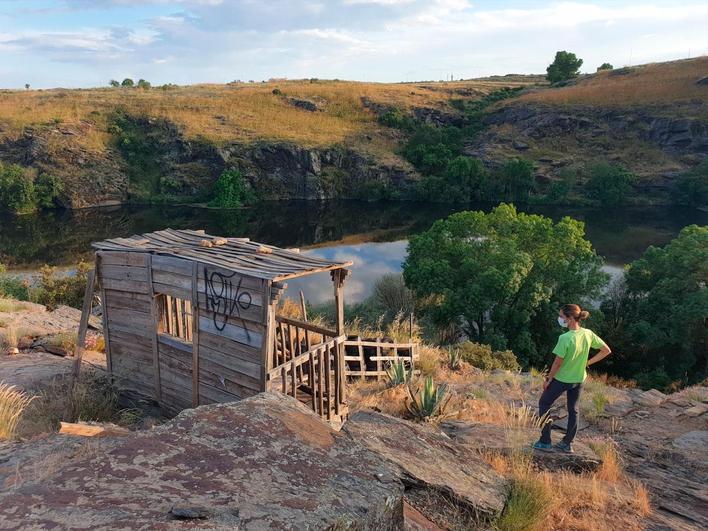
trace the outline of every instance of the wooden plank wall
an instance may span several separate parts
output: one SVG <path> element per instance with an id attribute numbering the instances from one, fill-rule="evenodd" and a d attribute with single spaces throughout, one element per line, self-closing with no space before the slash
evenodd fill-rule
<path id="1" fill-rule="evenodd" d="M 99 272 L 106 299 L 106 315 L 110 340 L 110 354 L 114 375 L 119 385 L 159 399 L 163 406 L 175 412 L 194 405 L 239 400 L 264 390 L 263 344 L 267 334 L 265 323 L 268 316 L 269 286 L 267 281 L 241 276 L 214 266 L 169 256 L 102 251 Z M 157 333 L 158 316 L 152 315 L 160 305 L 153 303 L 152 296 L 158 297 L 162 294 L 194 302 L 194 344 L 165 333 Z M 192 296 L 195 283 L 198 291 Z M 198 393 L 192 392 L 196 383 Z M 192 368 L 197 367 L 197 378 Z M 148 283 L 151 274 L 152 286 Z"/>
<path id="2" fill-rule="evenodd" d="M 199 346 L 199 403 L 203 404 L 238 400 L 256 394 L 264 389 L 264 379 L 262 347 L 267 334 L 265 323 L 268 300 L 266 281 L 238 275 L 210 264 L 197 263 Z"/>
<path id="3" fill-rule="evenodd" d="M 99 280 L 102 290 L 106 325 L 109 339 L 106 343 L 110 359 L 111 373 L 115 382 L 119 387 L 132 390 L 149 397 L 155 396 L 155 374 L 153 362 L 151 299 L 149 292 L 147 260 L 148 254 L 102 251 L 98 263 Z"/>

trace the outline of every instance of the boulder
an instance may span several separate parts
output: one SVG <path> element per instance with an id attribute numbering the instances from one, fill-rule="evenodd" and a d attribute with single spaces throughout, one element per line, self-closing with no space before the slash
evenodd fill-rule
<path id="1" fill-rule="evenodd" d="M 518 140 L 513 142 L 513 148 L 519 151 L 524 151 L 529 149 L 529 145 L 526 143 Z"/>
<path id="2" fill-rule="evenodd" d="M 358 444 L 346 435 L 332 430 L 329 425 L 297 401 L 283 395 L 264 393 L 235 403 L 216 404 L 183 411 L 174 419 L 150 431 L 123 438 L 113 447 L 61 466 L 40 484 L 28 485 L 0 496 L 0 521 L 17 529 L 81 527 L 95 529 L 177 528 L 242 529 L 401 529 L 403 522 L 403 485 L 398 478 L 398 471 L 379 456 Z"/>
<path id="3" fill-rule="evenodd" d="M 668 397 L 663 393 L 655 389 L 651 389 L 633 397 L 633 401 L 637 404 L 644 407 L 655 407 L 660 405 L 666 401 Z"/>
<path id="4" fill-rule="evenodd" d="M 478 455 L 452 443 L 446 436 L 428 425 L 417 424 L 365 409 L 352 415 L 343 428 L 353 441 L 366 447 L 372 452 L 380 455 L 396 468 L 403 483 L 413 490 L 426 489 L 451 497 L 482 519 L 492 518 L 501 513 L 505 503 L 507 482 Z"/>

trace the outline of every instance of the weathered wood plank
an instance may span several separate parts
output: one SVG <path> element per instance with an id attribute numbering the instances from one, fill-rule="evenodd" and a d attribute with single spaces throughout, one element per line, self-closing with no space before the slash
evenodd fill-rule
<path id="1" fill-rule="evenodd" d="M 169 272 L 165 272 L 153 270 L 152 276 L 153 282 L 169 286 L 180 288 L 191 292 L 192 286 L 192 279 L 191 275 L 189 276 Z"/>
<path id="2" fill-rule="evenodd" d="M 200 347 L 205 347 L 223 354 L 229 357 L 235 357 L 255 363 L 260 363 L 260 349 L 236 342 L 230 339 L 200 330 L 199 343 Z"/>
<path id="3" fill-rule="evenodd" d="M 191 290 L 172 285 L 155 282 L 153 284 L 153 288 L 156 293 L 163 295 L 168 295 L 175 298 L 185 299 L 189 299 L 191 296 Z"/>
<path id="4" fill-rule="evenodd" d="M 222 285 L 222 279 L 231 283 L 234 289 L 240 284 L 241 288 L 250 292 L 259 293 L 263 293 L 265 289 L 265 284 L 264 280 L 247 276 L 239 273 L 236 273 L 232 270 L 214 265 L 198 262 L 198 282 L 200 292 L 204 292 L 205 284 L 205 274 L 204 270 L 206 267 L 207 273 L 207 278 L 216 286 Z M 218 287 L 217 291 L 221 290 Z"/>
<path id="5" fill-rule="evenodd" d="M 117 251 L 99 251 L 98 254 L 101 258 L 102 264 L 107 265 L 131 266 L 142 267 L 146 267 L 148 253 Z"/>
<path id="6" fill-rule="evenodd" d="M 136 335 L 140 329 L 146 333 L 151 331 L 152 321 L 151 314 L 123 309 L 111 309 L 108 320 L 110 326 L 115 324 L 122 325 L 129 328 L 134 327 Z"/>
<path id="7" fill-rule="evenodd" d="M 254 392 L 260 392 L 261 384 L 260 379 L 241 373 L 229 367 L 224 367 L 223 365 L 216 363 L 209 359 L 202 357 L 200 360 L 200 371 L 211 374 L 218 378 L 222 378 L 250 390 Z M 200 378 L 202 377 L 200 372 Z"/>
<path id="8" fill-rule="evenodd" d="M 173 273 L 191 278 L 193 266 L 191 261 L 166 255 L 155 254 L 152 259 L 153 261 L 153 273 L 160 272 Z"/>
<path id="9" fill-rule="evenodd" d="M 73 372 L 72 388 L 78 377 L 80 372 L 82 356 L 85 345 L 85 341 L 89 318 L 91 313 L 91 306 L 93 298 L 95 277 L 96 275 L 96 266 L 88 272 L 87 279 L 87 284 L 85 290 L 81 316 L 80 319 L 75 352 L 75 358 Z"/>
<path id="10" fill-rule="evenodd" d="M 250 377 L 260 384 L 262 371 L 259 361 L 250 361 L 217 351 L 211 349 L 202 345 L 200 351 L 200 360 L 205 360 L 236 372 Z"/>
<path id="11" fill-rule="evenodd" d="M 230 378 L 226 375 L 218 372 L 212 372 L 213 366 L 207 363 L 202 360 L 199 377 L 200 381 L 200 385 L 203 383 L 224 391 L 235 395 L 241 398 L 252 396 L 260 392 L 260 389 L 254 389 L 250 387 L 242 385 Z"/>
<path id="12" fill-rule="evenodd" d="M 226 317 L 230 322 L 237 322 L 242 320 L 254 323 L 260 326 L 264 326 L 263 317 L 263 308 L 256 305 L 245 305 L 232 308 L 232 314 Z M 203 293 L 198 293 L 198 307 L 203 311 L 199 312 L 204 316 L 216 313 L 220 316 L 225 316 L 226 307 L 223 302 L 219 306 L 218 302 L 216 307 L 212 304 L 207 304 L 206 299 Z M 218 317 L 223 321 L 225 317 Z M 215 308 L 217 311 L 213 312 Z"/>
<path id="13" fill-rule="evenodd" d="M 192 386 L 192 404 L 195 408 L 200 404 L 199 395 L 200 348 L 200 342 L 199 319 L 200 311 L 199 309 L 197 288 L 198 284 L 198 264 L 192 262 L 192 274 L 191 301 L 192 309 L 191 330 L 193 347 L 192 358 L 193 377 Z"/>
<path id="14" fill-rule="evenodd" d="M 240 343 L 260 349 L 263 339 L 263 333 L 252 330 L 233 324 L 228 323 L 224 324 L 223 331 L 218 328 L 211 318 L 200 314 L 199 319 L 199 330 L 216 335 L 221 335 Z"/>
<path id="15" fill-rule="evenodd" d="M 164 345 L 169 347 L 175 350 L 187 353 L 190 358 L 193 351 L 193 345 L 188 342 L 167 334 L 162 333 L 157 336 L 158 343 L 160 346 Z"/>
<path id="16" fill-rule="evenodd" d="M 102 265 L 100 272 L 101 278 L 118 280 L 131 281 L 147 282 L 149 276 L 148 269 L 144 267 L 110 265 Z"/>
<path id="17" fill-rule="evenodd" d="M 237 401 L 241 398 L 240 397 L 202 382 L 200 382 L 200 403 L 221 403 Z"/>
<path id="18" fill-rule="evenodd" d="M 147 282 L 128 280 L 119 280 L 108 278 L 101 278 L 105 289 L 147 294 L 149 293 Z"/>
<path id="19" fill-rule="evenodd" d="M 112 338 L 112 344 L 114 348 L 113 355 L 115 357 L 117 356 L 131 358 L 138 358 L 147 361 L 152 360 L 153 354 L 149 341 L 143 344 L 138 343 L 126 342 L 114 336 Z"/>
<path id="20" fill-rule="evenodd" d="M 145 339 L 150 339 L 151 335 L 151 331 L 147 329 L 139 328 L 132 326 L 121 321 L 113 321 L 110 312 L 108 318 L 108 325 L 109 333 L 112 334 L 115 332 L 120 332 L 135 335 Z"/>

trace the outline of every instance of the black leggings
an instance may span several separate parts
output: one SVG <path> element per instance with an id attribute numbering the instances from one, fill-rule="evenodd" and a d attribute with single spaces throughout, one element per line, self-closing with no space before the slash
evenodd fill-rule
<path id="1" fill-rule="evenodd" d="M 543 393 L 539 401 L 539 415 L 542 419 L 546 415 L 555 401 L 565 392 L 567 396 L 568 421 L 567 425 L 566 434 L 562 441 L 571 444 L 577 432 L 578 426 L 579 401 L 582 385 L 581 383 L 566 383 L 553 379 Z M 552 419 L 548 418 L 543 426 L 540 441 L 543 443 L 551 444 L 551 431 Z"/>

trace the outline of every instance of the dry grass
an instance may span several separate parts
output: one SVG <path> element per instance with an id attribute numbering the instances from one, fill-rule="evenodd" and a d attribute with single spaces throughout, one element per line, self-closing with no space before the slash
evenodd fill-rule
<path id="1" fill-rule="evenodd" d="M 506 456 L 497 453 L 483 455 L 492 467 L 511 481 L 510 495 L 505 510 L 496 524 L 499 530 L 536 530 L 545 529 L 582 530 L 641 529 L 643 519 L 652 513 L 648 493 L 643 485 L 626 477 L 611 455 L 614 451 L 612 444 L 607 444 L 608 468 L 602 467 L 594 473 L 577 474 L 566 471 L 537 470 L 525 454 L 513 454 Z"/>
<path id="2" fill-rule="evenodd" d="M 18 347 L 18 336 L 17 331 L 15 327 L 10 325 L 4 331 L 0 336 L 0 350 L 4 351 L 4 350 Z"/>
<path id="3" fill-rule="evenodd" d="M 188 137 L 204 137 L 217 142 L 267 140 L 293 141 L 306 146 L 328 145 L 380 131 L 374 115 L 363 106 L 362 97 L 381 103 L 406 108 L 422 106 L 433 107 L 445 105 L 452 97 L 460 98 L 459 91 L 470 90 L 473 94 L 484 94 L 501 87 L 520 83 L 468 82 L 425 84 L 388 84 L 329 81 L 311 83 L 307 81 L 285 81 L 272 83 L 186 86 L 168 90 L 153 89 L 149 90 L 114 88 L 79 90 L 3 91 L 0 100 L 0 125 L 7 135 L 16 136 L 27 126 L 47 126 L 59 129 L 83 130 L 81 141 L 86 147 L 101 151 L 108 142 L 108 117 L 117 109 L 154 118 L 167 118 L 182 128 Z M 322 111 L 309 112 L 291 104 L 287 98 L 307 99 L 319 103 Z M 272 94 L 277 87 L 283 95 Z"/>
<path id="4" fill-rule="evenodd" d="M 0 441 L 15 438 L 18 424 L 24 412 L 33 400 L 33 398 L 28 396 L 14 386 L 8 385 L 3 382 L 0 385 Z"/>
<path id="5" fill-rule="evenodd" d="M 560 88 L 540 90 L 521 97 L 520 101 L 545 103 L 560 105 L 575 104 L 598 105 L 627 105 L 666 104 L 694 99 L 705 100 L 705 88 L 696 84 L 697 80 L 705 76 L 708 71 L 708 57 L 704 56 L 695 59 L 649 64 L 630 68 L 624 74 L 622 69 L 601 72 L 580 80 L 574 85 Z"/>
<path id="6" fill-rule="evenodd" d="M 0 299 L 0 313 L 14 313 L 24 311 L 39 311 L 39 309 L 34 305 L 30 303 L 19 301 L 12 299 Z"/>

